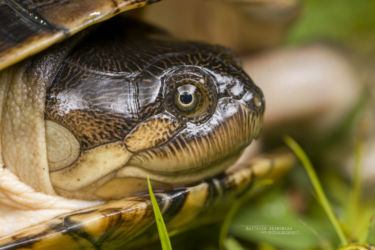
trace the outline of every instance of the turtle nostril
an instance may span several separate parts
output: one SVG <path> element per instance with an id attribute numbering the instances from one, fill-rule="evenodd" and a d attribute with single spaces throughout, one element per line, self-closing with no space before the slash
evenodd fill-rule
<path id="1" fill-rule="evenodd" d="M 264 109 L 264 102 L 263 97 L 261 94 L 255 93 L 251 91 L 247 91 L 242 97 L 241 100 L 246 106 L 255 111 L 262 112 Z"/>
<path id="2" fill-rule="evenodd" d="M 262 102 L 259 96 L 255 95 L 253 98 L 253 102 L 255 106 L 255 107 L 260 108 L 262 107 Z"/>

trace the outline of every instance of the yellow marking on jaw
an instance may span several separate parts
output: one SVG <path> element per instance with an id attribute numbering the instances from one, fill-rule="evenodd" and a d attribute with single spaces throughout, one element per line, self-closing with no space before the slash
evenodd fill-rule
<path id="1" fill-rule="evenodd" d="M 77 190 L 86 186 L 98 180 L 126 164 L 129 159 L 133 154 L 127 150 L 122 143 L 116 142 L 97 147 L 82 153 L 81 156 L 75 164 L 71 167 L 50 173 L 52 185 L 54 186 L 69 191 Z"/>
<path id="2" fill-rule="evenodd" d="M 242 146 L 248 144 L 256 134 L 256 126 L 253 130 L 254 125 L 250 124 L 254 119 L 256 124 L 260 123 L 261 119 L 257 115 L 252 113 L 240 103 L 238 108 L 241 112 L 236 113 L 219 124 L 212 124 L 216 128 L 206 134 L 202 134 L 194 132 L 190 134 L 189 130 L 184 130 L 179 134 L 171 139 L 168 143 L 164 144 L 158 147 L 136 153 L 129 162 L 129 165 L 135 166 L 155 172 L 162 172 L 175 173 L 179 171 L 189 171 L 193 169 L 198 169 L 215 163 L 222 160 L 222 158 L 231 154 L 235 153 L 235 150 L 240 150 Z"/>
<path id="3" fill-rule="evenodd" d="M 142 150 L 154 147 L 166 142 L 173 137 L 174 134 L 177 133 L 177 128 L 179 127 L 179 123 L 174 119 L 167 115 L 161 114 L 162 115 L 155 116 L 143 122 L 136 126 L 136 128 L 127 135 L 124 142 L 128 150 L 132 152 L 136 152 Z"/>

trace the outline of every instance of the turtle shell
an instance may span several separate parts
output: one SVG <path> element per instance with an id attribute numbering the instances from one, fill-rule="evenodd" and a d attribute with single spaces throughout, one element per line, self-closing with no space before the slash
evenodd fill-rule
<path id="1" fill-rule="evenodd" d="M 145 239 L 156 238 L 152 208 L 148 195 L 137 195 L 117 200 L 113 200 L 94 206 L 59 215 L 54 218 L 37 224 L 0 238 L 0 249 L 24 248 L 29 249 L 61 248 L 84 249 L 90 248 L 101 249 L 113 249 L 125 246 L 134 247 L 144 243 Z M 95 23 L 102 21 L 122 12 L 145 5 L 155 1 L 149 0 L 97 1 L 46 1 L 10 1 L 0 1 L 0 70 L 18 62 L 25 58 L 37 53 L 57 42 L 62 40 Z M 278 153 L 277 155 L 260 157 L 252 161 L 248 161 L 238 168 L 210 179 L 204 180 L 165 192 L 156 192 L 159 203 L 171 234 L 198 225 L 195 221 L 199 217 L 201 223 L 218 219 L 217 213 L 226 209 L 231 201 L 246 190 L 256 181 L 263 178 L 275 179 L 284 173 L 294 163 L 294 158 L 288 153 Z M 29 108 L 35 104 L 30 93 L 30 97 Z M 70 14 L 64 16 L 61 10 Z M 235 58 L 233 64 L 238 64 Z M 9 127 L 14 128 L 12 123 Z"/>
<path id="2" fill-rule="evenodd" d="M 43 50 L 52 45 L 67 38 L 88 27 L 96 23 L 101 22 L 118 14 L 132 9 L 141 7 L 159 0 L 66 0 L 32 0 L 28 1 L 12 0 L 2 0 L 0 3 L 0 70 L 5 68 Z"/>
<path id="3" fill-rule="evenodd" d="M 152 243 L 158 239 L 151 201 L 147 195 L 140 195 L 117 200 L 113 200 L 101 205 L 91 207 L 58 216 L 52 219 L 36 225 L 28 227 L 9 236 L 0 238 L 0 249 L 110 249 L 137 248 L 143 245 Z M 156 196 L 170 235 L 174 234 L 205 224 L 217 221 L 230 207 L 234 199 L 246 192 L 252 191 L 253 184 L 261 180 L 268 180 L 275 181 L 286 173 L 295 162 L 295 157 L 290 152 L 278 151 L 271 154 L 262 155 L 244 163 L 238 163 L 237 169 L 198 183 L 166 192 L 155 192 Z"/>

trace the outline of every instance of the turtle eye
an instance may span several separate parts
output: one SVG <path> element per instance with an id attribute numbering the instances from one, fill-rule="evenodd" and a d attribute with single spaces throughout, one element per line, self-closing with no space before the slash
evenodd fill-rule
<path id="1" fill-rule="evenodd" d="M 199 101 L 199 92 L 195 86 L 190 84 L 186 84 L 186 85 L 179 86 L 176 91 L 175 98 L 174 102 L 176 106 L 180 111 L 185 113 L 189 113 L 195 110 Z"/>
<path id="2" fill-rule="evenodd" d="M 176 116 L 176 118 L 182 120 L 194 123 L 199 123 L 203 122 L 213 114 L 217 103 L 217 90 L 213 77 L 200 68 L 193 66 L 182 65 L 182 66 L 167 72 L 165 76 L 162 79 L 164 84 L 163 93 L 164 100 L 163 105 L 166 110 Z"/>

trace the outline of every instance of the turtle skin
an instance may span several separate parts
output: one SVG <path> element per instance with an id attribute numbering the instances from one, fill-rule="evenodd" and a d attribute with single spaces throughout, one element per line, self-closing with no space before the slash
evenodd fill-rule
<path id="1" fill-rule="evenodd" d="M 0 249 L 106 249 L 137 249 L 158 240 L 158 236 L 151 201 L 147 194 L 141 194 L 136 196 L 110 201 L 104 204 L 61 215 L 39 224 L 23 229 L 12 235 L 0 238 Z M 230 207 L 233 202 L 245 193 L 251 192 L 254 183 L 264 180 L 274 181 L 285 175 L 295 163 L 295 158 L 293 154 L 287 151 L 280 151 L 270 154 L 261 155 L 244 164 L 234 171 L 229 173 L 225 173 L 203 181 L 173 190 L 154 193 L 157 199 L 170 235 L 178 233 L 203 225 L 219 221 Z"/>
<path id="2" fill-rule="evenodd" d="M 78 72 L 74 72 L 74 66 L 84 66 L 87 71 L 97 73 L 96 66 L 112 80 L 114 71 L 130 77 L 149 66 L 149 61 L 158 61 L 161 54 L 173 55 L 169 60 L 161 61 L 146 72 L 145 80 L 152 78 L 160 71 L 179 65 L 198 65 L 205 61 L 205 66 L 230 76 L 242 74 L 239 59 L 229 50 L 220 46 L 214 46 L 201 43 L 177 41 L 164 33 L 148 26 L 137 24 L 137 28 L 118 32 L 117 38 L 112 43 L 113 36 L 107 34 L 115 32 L 117 28 L 93 28 L 94 32 L 79 34 L 62 45 L 58 44 L 45 52 L 19 64 L 14 68 L 27 66 L 26 77 L 34 77 L 32 65 L 49 63 L 42 58 L 56 51 L 53 70 L 58 73 L 45 86 L 45 101 L 44 118 L 62 124 L 71 131 L 78 140 L 80 147 L 88 151 L 98 146 L 122 139 L 135 129 L 137 125 L 164 109 L 173 114 L 173 107 L 163 104 L 158 91 L 152 102 L 148 102 L 158 85 L 147 86 L 141 93 L 137 87 L 137 102 L 143 104 L 136 112 L 120 113 L 122 115 L 99 113 L 97 107 L 105 111 L 107 102 L 91 102 L 95 115 L 88 120 L 111 124 L 111 127 L 120 127 L 117 131 L 101 134 L 89 126 L 82 132 L 75 122 L 77 117 L 91 116 L 93 112 L 63 118 L 56 110 L 60 108 L 59 93 L 69 90 L 84 77 Z M 100 205 L 64 214 L 4 237 L 0 239 L 0 249 L 12 249 L 16 248 L 35 249 L 55 248 L 88 249 L 116 249 L 124 246 L 135 247 L 145 243 L 146 239 L 155 238 L 154 221 L 151 204 L 147 195 L 141 192 L 124 198 L 119 197 Z M 198 225 L 190 222 L 198 218 L 206 218 L 202 222 L 215 220 L 219 217 L 207 211 L 225 211 L 232 200 L 249 188 L 257 180 L 264 178 L 274 179 L 285 173 L 292 164 L 294 158 L 289 154 L 282 153 L 275 157 L 261 157 L 232 172 L 224 173 L 214 173 L 215 177 L 189 183 L 157 192 L 158 201 L 168 224 L 168 228 L 172 233 Z M 85 11 L 71 11 L 73 24 L 69 24 L 69 18 L 57 18 L 55 13 L 48 16 L 56 6 L 65 4 L 69 7 L 60 7 L 67 10 L 76 5 L 69 1 L 57 2 L 46 2 L 26 4 L 13 1 L 2 1 L 0 5 L 0 11 L 16 17 L 13 25 L 9 25 L 9 17 L 0 18 L 2 24 L 0 32 L 14 34 L 1 41 L 0 67 L 5 68 L 60 41 L 93 24 L 120 12 L 135 7 L 140 7 L 153 1 L 123 1 L 124 5 L 114 2 L 110 5 L 108 14 L 87 21 L 87 6 L 78 8 Z M 118 46 L 116 52 L 123 64 L 116 63 L 112 60 L 106 61 L 98 55 L 107 43 L 118 45 L 121 38 L 129 44 L 122 49 Z M 205 123 L 210 118 L 203 115 L 185 118 L 182 111 L 179 118 L 180 123 L 191 121 L 198 123 Z M 223 91 L 217 96 L 211 93 L 209 103 L 223 96 L 239 98 L 235 92 Z M 263 99 L 259 97 L 258 101 L 250 102 L 260 117 L 264 111 Z M 132 21 L 123 19 L 110 22 L 112 27 L 118 27 L 120 23 L 131 28 Z M 84 64 L 74 52 L 80 53 L 86 49 L 90 57 L 84 57 Z M 94 90 L 90 95 L 91 100 L 98 100 L 102 95 Z M 172 136 L 166 135 L 161 142 L 155 142 L 150 146 L 160 145 L 167 142 Z M 259 122 L 252 122 L 252 129 L 256 129 L 255 138 L 260 130 Z M 118 85 L 114 84 L 108 93 L 116 95 Z M 127 149 L 137 151 L 137 145 L 127 143 Z M 242 150 L 251 140 L 242 143 L 238 151 Z M 85 94 L 91 90 L 79 83 Z M 261 96 L 261 91 L 254 87 L 253 91 Z M 224 67 L 223 61 L 229 63 L 231 67 Z M 181 127 L 172 123 L 176 131 Z M 187 147 L 183 144 L 175 144 L 182 148 Z M 97 7 L 103 12 L 104 6 Z M 197 141 L 203 144 L 204 138 Z M 71 85 L 69 79 L 75 80 Z M 179 81 L 178 77 L 171 80 Z M 132 87 L 126 87 L 128 92 Z M 257 103 L 263 104 L 257 108 Z M 214 112 L 208 106 L 207 110 Z M 143 83 L 150 84 L 150 80 Z M 73 17 L 76 12 L 78 17 Z"/>

